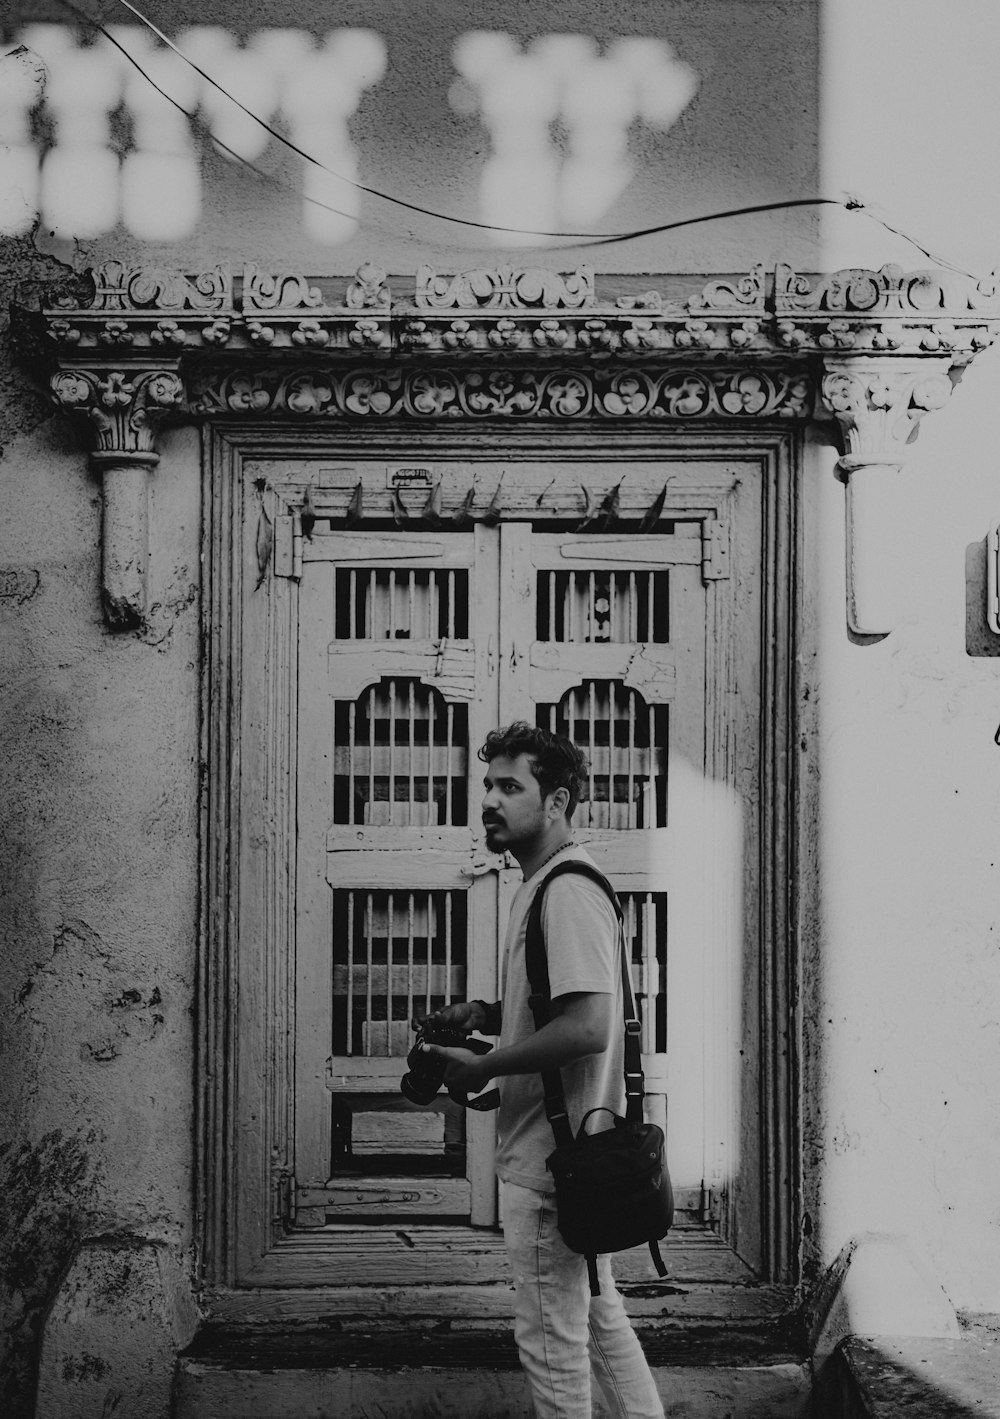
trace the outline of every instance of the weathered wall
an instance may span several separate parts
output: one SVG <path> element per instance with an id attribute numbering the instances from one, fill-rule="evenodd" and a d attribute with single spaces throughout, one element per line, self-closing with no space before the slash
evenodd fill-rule
<path id="1" fill-rule="evenodd" d="M 197 437 L 190 431 L 167 438 L 155 488 L 154 598 L 160 604 L 144 637 L 112 638 L 103 627 L 99 604 L 99 496 L 77 439 L 13 369 L 4 348 L 4 382 L 9 393 L 0 466 L 0 597 L 3 722 L 4 886 L 0 1115 L 3 1119 L 3 1298 L 10 1315 L 0 1406 L 14 1417 L 29 1413 L 40 1316 L 81 1237 L 133 1233 L 165 1240 L 180 1255 L 190 1244 L 191 1064 L 197 885 L 196 793 L 197 789 L 199 506 Z M 27 300 L 35 283 L 65 274 L 33 254 L 28 243 L 8 243 L 0 261 L 11 282 L 6 296 Z"/>
<path id="2" fill-rule="evenodd" d="M 886 576 L 896 577 L 904 591 L 901 623 L 885 641 L 853 644 L 844 626 L 844 501 L 829 446 L 815 451 L 809 541 L 816 560 L 809 578 L 820 705 L 816 765 L 819 777 L 817 927 L 804 941 L 808 1076 L 805 1151 L 812 1236 L 807 1242 L 808 1266 L 823 1269 L 857 1233 L 877 1231 L 907 1235 L 957 1308 L 1000 1310 L 1000 1218 L 994 1181 L 1000 1172 L 1000 1134 L 993 1083 L 1000 1074 L 1000 943 L 997 938 L 998 683 L 1000 642 L 985 622 L 985 537 L 998 516 L 995 441 L 1000 354 L 996 348 L 976 358 L 946 407 L 927 417 L 910 452 L 895 518 L 884 530 Z M 994 185 L 980 179 L 997 168 L 992 142 L 998 107 L 987 69 L 999 18 L 994 6 L 971 0 L 942 11 L 934 4 L 834 2 L 824 7 L 821 60 L 822 178 L 824 188 L 852 187 L 881 204 L 882 215 L 937 255 L 977 274 L 998 267 Z M 822 269 L 897 262 L 912 269 L 932 262 L 866 218 L 824 209 Z"/>

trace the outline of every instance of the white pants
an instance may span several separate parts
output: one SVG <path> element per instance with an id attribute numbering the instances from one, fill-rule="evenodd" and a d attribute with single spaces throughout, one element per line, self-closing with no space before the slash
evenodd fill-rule
<path id="1" fill-rule="evenodd" d="M 536 1419 L 589 1419 L 591 1412 L 590 1370 L 594 1374 L 615 1419 L 665 1419 L 657 1389 L 614 1282 L 608 1256 L 597 1258 L 601 1295 L 591 1298 L 586 1259 L 568 1250 L 557 1230 L 555 1197 L 509 1183 L 504 1187 L 504 1235 L 515 1283 L 515 1335 L 534 1404 Z"/>

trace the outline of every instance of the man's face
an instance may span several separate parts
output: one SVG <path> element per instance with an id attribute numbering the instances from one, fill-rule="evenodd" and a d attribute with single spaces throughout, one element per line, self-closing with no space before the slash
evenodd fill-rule
<path id="1" fill-rule="evenodd" d="M 546 802 L 542 797 L 540 784 L 533 774 L 531 757 L 525 753 L 512 758 L 499 755 L 488 764 L 484 778 L 485 791 L 482 806 L 482 813 L 487 847 L 493 852 L 501 852 L 529 842 L 543 832 L 547 823 Z"/>

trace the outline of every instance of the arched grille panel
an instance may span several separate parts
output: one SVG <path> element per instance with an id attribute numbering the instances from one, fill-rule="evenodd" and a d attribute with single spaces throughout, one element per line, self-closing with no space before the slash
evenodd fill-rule
<path id="1" fill-rule="evenodd" d="M 334 702 L 334 823 L 382 826 L 466 826 L 468 822 L 467 783 L 468 707 L 446 702 L 438 691 L 410 678 L 390 678 L 367 688 L 356 701 Z"/>
<path id="2" fill-rule="evenodd" d="M 573 822 L 583 827 L 622 830 L 664 827 L 667 822 L 667 752 L 669 728 L 669 706 L 647 704 L 638 692 L 615 681 L 590 680 L 566 693 L 557 704 L 539 704 L 535 717 L 539 726 L 572 738 L 587 755 L 589 770 L 587 787 Z"/>

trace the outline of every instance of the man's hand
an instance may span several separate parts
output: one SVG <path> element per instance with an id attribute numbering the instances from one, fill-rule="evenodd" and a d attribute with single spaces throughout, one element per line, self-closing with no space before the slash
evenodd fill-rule
<path id="1" fill-rule="evenodd" d="M 481 1008 L 477 1000 L 449 1005 L 426 1016 L 414 1016 L 412 1022 L 413 1028 L 418 1029 L 424 1026 L 431 1028 L 445 1026 L 469 1033 L 482 1027 Z"/>
<path id="2" fill-rule="evenodd" d="M 482 1091 L 494 1076 L 490 1069 L 492 1055 L 481 1055 L 461 1048 L 424 1044 L 422 1050 L 446 1060 L 444 1081 L 446 1086 L 461 1093 L 474 1095 Z"/>

